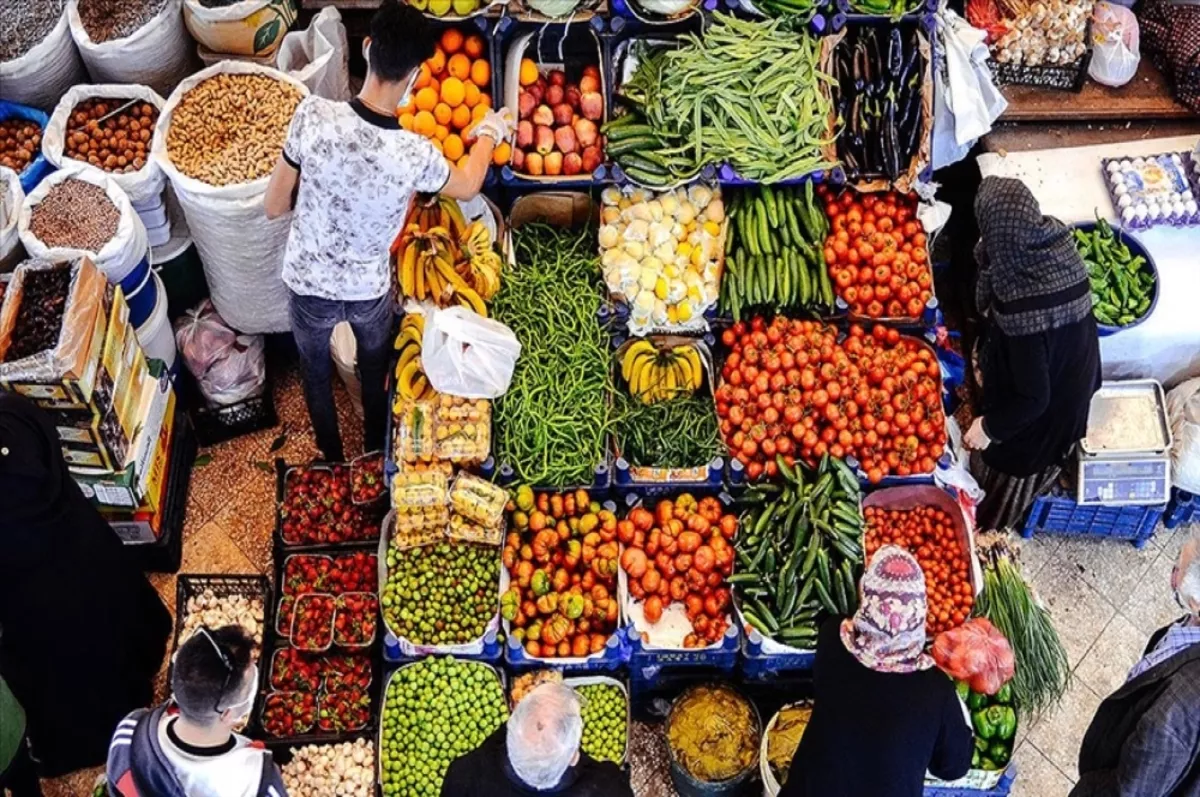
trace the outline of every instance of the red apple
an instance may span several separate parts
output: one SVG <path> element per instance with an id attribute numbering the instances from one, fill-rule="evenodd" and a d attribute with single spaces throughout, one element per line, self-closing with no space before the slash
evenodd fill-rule
<path id="1" fill-rule="evenodd" d="M 528 148 L 533 144 L 534 132 L 534 127 L 531 121 L 524 119 L 518 123 L 517 132 L 516 144 L 518 148 Z"/>
<path id="2" fill-rule="evenodd" d="M 551 106 L 556 106 L 564 101 L 564 88 L 560 85 L 555 85 L 551 84 L 547 89 L 543 99 L 545 103 Z"/>
<path id="3" fill-rule="evenodd" d="M 579 174 L 582 170 L 582 159 L 578 152 L 571 152 L 566 154 L 563 160 L 562 170 L 564 175 L 573 176 Z"/>
<path id="4" fill-rule="evenodd" d="M 549 127 L 540 125 L 535 128 L 534 135 L 535 148 L 540 154 L 544 155 L 552 151 L 555 145 L 555 138 L 553 130 Z"/>
<path id="5" fill-rule="evenodd" d="M 519 148 L 514 148 L 512 154 L 512 166 L 515 170 L 520 171 L 522 170 L 525 162 L 525 151 Z"/>
<path id="6" fill-rule="evenodd" d="M 586 148 L 591 146 L 596 143 L 598 136 L 598 131 L 595 123 L 588 119 L 580 118 L 573 122 L 574 131 L 578 142 L 581 148 Z"/>
<path id="7" fill-rule="evenodd" d="M 574 114 L 570 106 L 564 103 L 556 105 L 553 109 L 553 117 L 555 125 L 567 125 L 571 124 Z"/>
<path id="8" fill-rule="evenodd" d="M 583 116 L 588 119 L 594 121 L 598 121 L 602 119 L 603 115 L 603 100 L 600 94 L 595 92 L 583 93 L 581 99 L 581 108 Z"/>
<path id="9" fill-rule="evenodd" d="M 598 80 L 600 77 L 598 66 L 590 64 L 583 67 L 582 75 L 594 77 Z"/>
<path id="10" fill-rule="evenodd" d="M 562 173 L 563 159 L 562 153 L 558 152 L 551 152 L 544 157 L 544 167 L 546 175 L 551 176 L 557 176 Z"/>
<path id="11" fill-rule="evenodd" d="M 532 120 L 533 124 L 541 126 L 550 126 L 554 124 L 554 114 L 550 106 L 544 104 L 537 107 L 532 116 Z"/>
<path id="12" fill-rule="evenodd" d="M 535 152 L 531 152 L 526 154 L 524 162 L 525 169 L 528 174 L 540 177 L 543 173 L 543 156 Z"/>
<path id="13" fill-rule="evenodd" d="M 600 165 L 602 159 L 599 145 L 594 145 L 584 149 L 581 156 L 583 171 L 590 174 Z"/>
<path id="14" fill-rule="evenodd" d="M 562 126 L 557 128 L 554 133 L 555 143 L 558 150 L 565 154 L 569 154 L 575 152 L 578 147 L 576 136 L 574 130 L 569 126 Z"/>
<path id="15" fill-rule="evenodd" d="M 530 92 L 526 91 L 522 91 L 519 95 L 518 107 L 519 111 L 518 117 L 522 120 L 529 119 L 538 104 L 538 102 Z"/>
<path id="16" fill-rule="evenodd" d="M 579 89 L 581 93 L 591 93 L 600 91 L 600 81 L 598 77 L 585 74 L 579 82 Z"/>
<path id="17" fill-rule="evenodd" d="M 534 98 L 535 105 L 536 104 L 541 102 L 545 92 L 545 87 L 536 83 L 530 86 L 524 91 Z"/>
<path id="18" fill-rule="evenodd" d="M 556 86 L 564 86 L 566 82 L 566 78 L 565 73 L 561 70 L 552 70 L 549 74 L 549 84 Z"/>
<path id="19" fill-rule="evenodd" d="M 580 108 L 581 96 L 581 92 L 579 88 L 573 85 L 567 87 L 565 94 L 565 100 L 572 108 L 577 110 Z"/>

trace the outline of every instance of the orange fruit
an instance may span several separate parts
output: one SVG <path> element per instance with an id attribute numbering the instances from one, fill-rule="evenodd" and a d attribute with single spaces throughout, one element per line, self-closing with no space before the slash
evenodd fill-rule
<path id="1" fill-rule="evenodd" d="M 477 60 L 471 64 L 470 73 L 471 80 L 479 87 L 487 87 L 490 77 L 490 68 L 488 63 L 483 60 Z"/>
<path id="2" fill-rule="evenodd" d="M 452 107 L 462 104 L 465 97 L 465 89 L 462 80 L 456 77 L 447 77 L 442 83 L 440 89 L 440 95 L 443 102 Z"/>
<path id="3" fill-rule="evenodd" d="M 462 155 L 455 164 L 457 168 L 462 169 L 466 168 L 469 161 L 469 155 Z"/>
<path id="4" fill-rule="evenodd" d="M 429 137 L 434 134 L 436 126 L 436 120 L 431 112 L 427 110 L 421 110 L 414 116 L 413 127 L 413 131 L 423 136 Z"/>
<path id="5" fill-rule="evenodd" d="M 454 129 L 461 130 L 471 123 L 471 112 L 469 106 L 465 104 L 453 108 L 451 123 Z"/>
<path id="6" fill-rule="evenodd" d="M 449 135 L 449 129 L 445 126 L 437 123 L 434 133 L 434 137 L 439 141 L 444 141 Z"/>
<path id="7" fill-rule="evenodd" d="M 478 58 L 483 54 L 484 48 L 484 40 L 479 35 L 471 35 L 466 38 L 464 42 L 463 51 L 469 56 L 473 58 Z"/>
<path id="8" fill-rule="evenodd" d="M 451 56 L 447 64 L 447 70 L 450 75 L 461 80 L 467 80 L 472 74 L 472 70 L 473 66 L 470 58 L 461 52 Z"/>
<path id="9" fill-rule="evenodd" d="M 417 79 L 414 84 L 414 88 L 419 89 L 423 88 L 429 85 L 432 78 L 432 74 L 428 63 L 422 63 L 419 69 L 419 73 Z"/>
<path id="10" fill-rule="evenodd" d="M 411 95 L 404 99 L 403 103 L 397 108 L 397 114 L 410 113 L 415 112 L 414 99 Z"/>
<path id="11" fill-rule="evenodd" d="M 454 28 L 448 28 L 443 33 L 440 40 L 440 45 L 444 52 L 448 54 L 457 53 L 462 47 L 464 42 L 464 38 L 461 32 Z"/>
<path id="12" fill-rule="evenodd" d="M 446 157 L 452 161 L 456 161 L 463 156 L 465 149 L 462 139 L 457 134 L 449 134 L 443 141 L 443 151 Z"/>
<path id="13" fill-rule="evenodd" d="M 452 117 L 452 109 L 444 103 L 439 102 L 435 107 L 433 111 L 436 121 L 441 125 L 448 125 Z"/>
<path id="14" fill-rule="evenodd" d="M 437 91 L 430 87 L 426 87 L 419 90 L 416 95 L 415 100 L 416 108 L 420 111 L 432 111 L 438 102 L 438 96 Z"/>
<path id="15" fill-rule="evenodd" d="M 432 74 L 436 76 L 441 74 L 444 70 L 446 65 L 446 55 L 439 47 L 433 56 L 425 62 L 429 65 Z"/>
<path id="16" fill-rule="evenodd" d="M 489 93 L 483 92 L 480 97 L 480 99 L 476 107 L 482 107 L 486 109 L 490 109 L 492 105 L 492 99 Z"/>
<path id="17" fill-rule="evenodd" d="M 496 146 L 491 157 L 494 165 L 501 166 L 508 164 L 511 158 L 512 151 L 509 143 L 505 141 Z"/>
<path id="18" fill-rule="evenodd" d="M 464 105 L 472 109 L 478 102 L 480 97 L 480 88 L 473 82 L 464 82 Z"/>
<path id="19" fill-rule="evenodd" d="M 440 93 L 440 81 L 437 77 L 432 78 L 428 87 L 432 89 L 436 93 Z"/>
<path id="20" fill-rule="evenodd" d="M 481 98 L 481 102 L 472 108 L 471 116 L 472 122 L 477 122 L 484 118 L 489 109 L 482 99 L 487 97 L 484 94 Z"/>
<path id="21" fill-rule="evenodd" d="M 535 83 L 538 77 L 538 70 L 536 64 L 530 59 L 524 57 L 521 61 L 519 71 L 519 81 L 521 86 L 527 86 Z"/>
<path id="22" fill-rule="evenodd" d="M 406 112 L 399 115 L 399 123 L 404 130 L 412 131 L 414 124 L 414 116 L 410 113 Z"/>

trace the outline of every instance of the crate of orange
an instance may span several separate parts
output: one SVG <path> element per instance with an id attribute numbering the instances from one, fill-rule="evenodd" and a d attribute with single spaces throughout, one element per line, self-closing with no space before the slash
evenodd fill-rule
<path id="1" fill-rule="evenodd" d="M 421 66 L 412 95 L 398 110 L 399 121 L 402 127 L 429 138 L 437 149 L 454 165 L 465 166 L 473 138 L 470 134 L 471 129 L 493 106 L 492 75 L 487 21 L 479 20 L 484 24 L 447 27 L 441 35 L 434 55 Z M 506 141 L 495 148 L 492 162 L 498 166 L 508 162 L 511 154 L 510 146 Z"/>
<path id="2" fill-rule="evenodd" d="M 959 626 L 969 617 L 982 583 L 982 576 L 974 551 L 973 527 L 953 495 L 934 485 L 913 485 L 880 489 L 869 494 L 863 500 L 863 511 L 866 522 L 864 541 L 867 561 L 883 545 L 892 544 L 907 550 L 916 557 L 925 575 L 928 606 L 927 631 L 930 637 Z"/>

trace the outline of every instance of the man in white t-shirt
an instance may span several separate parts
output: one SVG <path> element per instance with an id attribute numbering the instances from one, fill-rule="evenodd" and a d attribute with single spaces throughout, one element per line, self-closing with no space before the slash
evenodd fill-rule
<path id="1" fill-rule="evenodd" d="M 471 131 L 476 137 L 463 169 L 450 165 L 427 138 L 400 128 L 395 110 L 409 94 L 421 64 L 435 53 L 436 33 L 418 10 L 397 0 L 385 0 L 372 20 L 363 48 L 369 71 L 361 93 L 348 104 L 309 95 L 297 108 L 281 155 L 264 196 L 266 214 L 273 219 L 295 208 L 281 276 L 291 292 L 291 325 L 301 357 L 305 396 L 319 449 L 326 460 L 345 461 L 331 389 L 330 334 L 337 322 L 348 321 L 355 335 L 364 415 L 364 448 L 371 451 L 383 445 L 388 407 L 384 390 L 394 310 L 390 294 L 389 250 L 404 221 L 415 193 L 435 193 L 466 200 L 480 192 L 495 145 L 511 134 L 511 114 L 492 111 Z"/>
<path id="2" fill-rule="evenodd" d="M 138 709 L 119 723 L 110 745 L 107 768 L 109 794 L 127 797 L 286 797 L 287 792 L 270 753 L 259 743 L 233 732 L 251 712 L 258 686 L 258 667 L 251 661 L 252 640 L 240 626 L 232 625 L 213 630 L 201 627 L 176 652 L 172 677 L 173 702 L 152 710 Z"/>

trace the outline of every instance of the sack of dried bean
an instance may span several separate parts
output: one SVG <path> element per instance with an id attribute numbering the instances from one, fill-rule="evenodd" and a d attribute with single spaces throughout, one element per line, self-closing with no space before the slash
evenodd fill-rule
<path id="1" fill-rule="evenodd" d="M 0 4 L 0 49 L 0 85 L 4 99 L 50 111 L 63 93 L 73 85 L 87 79 L 86 71 L 70 33 L 63 0 L 3 0 Z"/>
<path id="2" fill-rule="evenodd" d="M 265 215 L 263 200 L 270 174 L 280 154 L 295 107 L 308 92 L 302 83 L 276 70 L 238 61 L 223 61 L 184 79 L 165 103 L 153 140 L 153 155 L 172 184 L 201 259 L 214 305 L 224 319 L 242 333 L 272 333 L 289 331 L 289 294 L 281 278 L 284 252 L 291 223 L 291 216 L 270 220 Z"/>
<path id="3" fill-rule="evenodd" d="M 144 204 L 161 197 L 166 185 L 166 178 L 158 164 L 151 158 L 152 138 L 157 119 L 165 100 L 150 87 L 136 85 L 101 84 L 76 86 L 67 92 L 52 113 L 43 138 L 42 152 L 54 166 L 86 164 L 105 172 L 125 191 L 131 203 Z M 118 111 L 100 126 L 90 123 Z M 95 163 L 84 159 L 88 155 L 95 157 Z"/>
<path id="4" fill-rule="evenodd" d="M 24 200 L 24 192 L 17 174 L 12 170 L 0 165 L 0 273 L 9 270 L 20 258 L 22 253 L 18 230 L 18 221 L 21 207 Z"/>
<path id="5" fill-rule="evenodd" d="M 138 273 L 148 267 L 149 248 L 145 228 L 123 190 L 108 176 L 84 164 L 66 166 L 50 175 L 26 197 L 19 219 L 19 236 L 31 257 L 52 261 L 74 260 L 86 255 L 113 285 L 127 281 L 123 286 L 128 293 L 141 282 Z"/>
<path id="6" fill-rule="evenodd" d="M 232 55 L 261 57 L 273 54 L 297 17 L 296 0 L 183 0 L 184 20 L 189 31 L 196 40 L 213 52 Z"/>
<path id="7" fill-rule="evenodd" d="M 182 0 L 68 0 L 67 11 L 71 35 L 94 82 L 144 84 L 163 94 L 168 94 L 181 80 L 198 66 L 191 40 L 182 18 Z"/>

